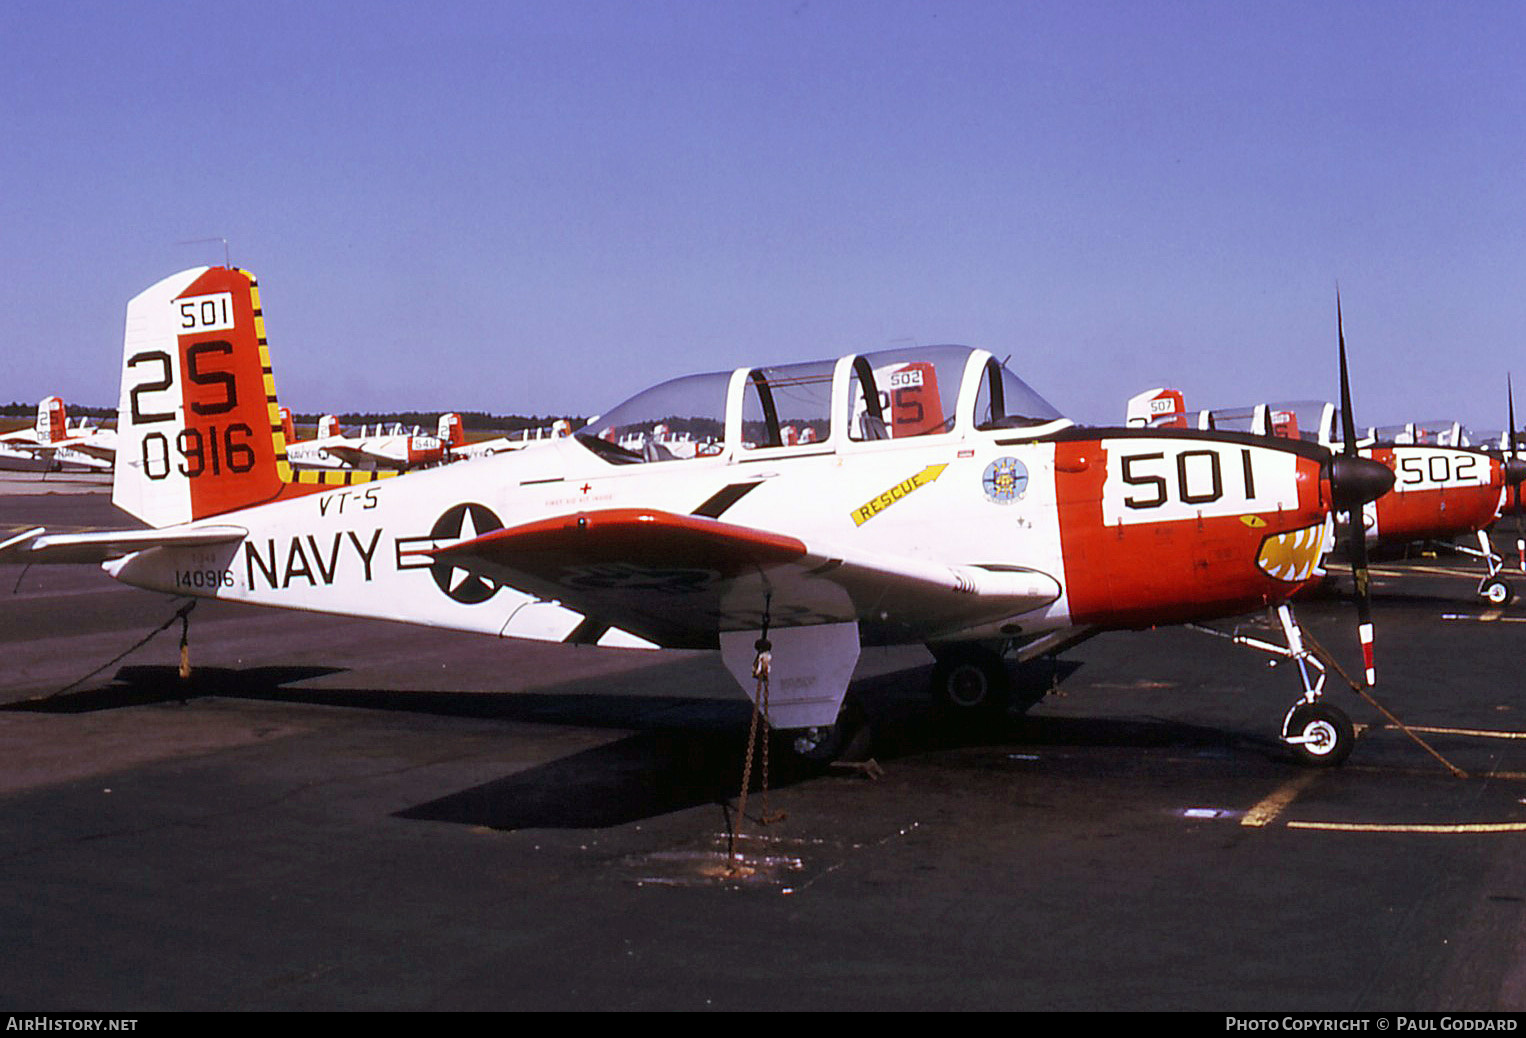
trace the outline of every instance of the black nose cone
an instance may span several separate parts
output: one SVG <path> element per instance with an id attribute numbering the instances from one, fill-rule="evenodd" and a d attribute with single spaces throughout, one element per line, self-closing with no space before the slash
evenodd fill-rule
<path id="1" fill-rule="evenodd" d="M 1511 458 L 1504 462 L 1505 479 L 1508 484 L 1514 486 L 1526 481 L 1526 461 L 1518 458 Z"/>
<path id="2" fill-rule="evenodd" d="M 1331 481 L 1334 501 L 1339 510 L 1350 510 L 1374 500 L 1386 493 L 1392 488 L 1395 480 L 1395 473 L 1386 466 L 1373 460 L 1356 456 L 1337 455 L 1332 462 Z"/>

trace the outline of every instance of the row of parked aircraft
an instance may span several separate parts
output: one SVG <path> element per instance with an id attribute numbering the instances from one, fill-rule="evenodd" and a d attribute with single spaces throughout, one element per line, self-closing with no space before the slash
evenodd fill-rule
<path id="1" fill-rule="evenodd" d="M 1362 507 L 1361 528 L 1367 547 L 1392 552 L 1415 544 L 1444 543 L 1481 559 L 1485 567 L 1477 593 L 1491 604 L 1504 605 L 1515 597 L 1513 588 L 1503 577 L 1504 561 L 1492 548 L 1488 530 L 1504 514 L 1521 515 L 1519 487 L 1526 472 L 1526 463 L 1516 458 L 1513 431 L 1475 433 L 1452 420 L 1359 429 L 1355 442 L 1362 455 L 1379 461 L 1395 473 L 1394 489 Z M 1330 402 L 1308 401 L 1264 404 L 1248 407 L 1188 411 L 1182 391 L 1158 387 L 1135 396 L 1127 403 L 1126 424 L 1136 428 L 1188 428 L 1243 431 L 1254 435 L 1301 440 L 1340 450 L 1344 440 L 1338 408 Z M 1526 573 L 1526 539 L 1517 536 L 1517 551 L 1520 569 Z M 1513 393 L 1507 393 L 1510 430 L 1514 427 Z M 1455 542 L 1476 539 L 1476 550 Z"/>
<path id="2" fill-rule="evenodd" d="M 1410 478 L 1399 454 L 1358 450 L 1342 334 L 1339 340 L 1342 437 L 1316 438 L 1218 426 L 1076 427 L 990 352 L 961 345 L 907 348 L 685 376 L 645 389 L 575 433 L 490 450 L 470 465 L 440 465 L 395 478 L 396 468 L 305 468 L 277 400 L 256 280 L 244 270 L 203 266 L 167 277 L 128 303 L 113 502 L 149 528 L 72 533 L 33 528 L 0 540 L 0 562 L 97 562 L 117 580 L 157 591 L 322 613 L 380 618 L 498 636 L 623 647 L 715 648 L 745 694 L 805 753 L 826 758 L 843 751 L 858 723 L 844 697 L 863 645 L 921 643 L 934 653 L 933 692 L 951 707 L 978 712 L 1037 700 L 1011 683 L 1008 662 L 1048 657 L 1101 632 L 1205 621 L 1269 609 L 1284 643 L 1249 643 L 1297 662 L 1303 688 L 1281 722 L 1282 739 L 1307 764 L 1339 764 L 1354 741 L 1351 721 L 1323 696 L 1325 664 L 1307 648 L 1290 603 L 1321 580 L 1340 516 L 1356 518 Z M 1344 538 L 1355 573 L 1368 685 L 1375 682 L 1363 536 Z M 1511 458 L 1467 453 L 1495 497 L 1523 468 Z"/>
<path id="3" fill-rule="evenodd" d="M 299 441 L 290 409 L 280 408 L 289 462 L 297 468 L 402 472 L 519 449 L 529 439 L 570 434 L 566 419 L 541 429 L 530 429 L 524 438 L 502 437 L 469 443 L 460 414 L 450 412 L 439 417 L 437 434 L 425 434 L 416 427 L 410 431 L 395 423 L 388 429 L 378 422 L 374 432 L 364 425 L 356 435 L 345 434 L 334 414 L 319 417 L 315 439 Z M 85 417 L 70 425 L 62 398 L 50 395 L 39 403 L 34 427 L 0 435 L 0 470 L 112 472 L 116 451 L 116 430 L 91 425 Z"/>

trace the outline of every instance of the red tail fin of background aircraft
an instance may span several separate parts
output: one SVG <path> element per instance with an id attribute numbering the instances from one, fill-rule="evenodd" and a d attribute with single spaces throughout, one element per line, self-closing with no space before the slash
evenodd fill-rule
<path id="1" fill-rule="evenodd" d="M 1126 425 L 1130 427 L 1146 427 L 1189 428 L 1183 392 L 1165 387 L 1148 390 L 1133 397 L 1126 404 Z"/>
<path id="2" fill-rule="evenodd" d="M 886 376 L 885 387 L 889 395 L 891 435 L 897 439 L 941 431 L 945 424 L 935 366 L 926 362 L 912 362 L 897 367 Z"/>
<path id="3" fill-rule="evenodd" d="M 438 422 L 438 437 L 446 446 L 453 448 L 458 448 L 466 445 L 466 440 L 463 423 L 460 414 L 452 412 L 442 415 Z"/>
<path id="4" fill-rule="evenodd" d="M 63 400 L 58 396 L 47 396 L 39 402 L 35 428 L 35 432 L 39 443 L 48 444 L 67 439 L 66 420 L 66 412 Z"/>

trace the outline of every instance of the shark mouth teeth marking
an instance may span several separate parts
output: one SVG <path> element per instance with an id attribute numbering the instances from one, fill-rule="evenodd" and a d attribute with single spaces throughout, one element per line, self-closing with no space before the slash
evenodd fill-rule
<path id="1" fill-rule="evenodd" d="M 1288 582 L 1303 582 L 1320 572 L 1319 564 L 1327 549 L 1326 536 L 1327 524 L 1318 524 L 1292 531 L 1268 536 L 1262 542 L 1257 558 L 1257 563 L 1261 570 L 1276 579 Z"/>

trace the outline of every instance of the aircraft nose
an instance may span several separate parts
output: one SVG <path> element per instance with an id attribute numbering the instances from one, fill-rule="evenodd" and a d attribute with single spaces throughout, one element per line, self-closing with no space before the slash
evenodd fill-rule
<path id="1" fill-rule="evenodd" d="M 1386 466 L 1373 460 L 1356 456 L 1338 455 L 1333 459 L 1331 473 L 1332 496 L 1339 510 L 1350 510 L 1374 500 L 1386 493 L 1392 488 L 1396 474 Z"/>
<path id="2" fill-rule="evenodd" d="M 1526 462 L 1518 458 L 1510 458 L 1504 463 L 1505 479 L 1508 485 L 1516 485 L 1526 481 Z"/>

